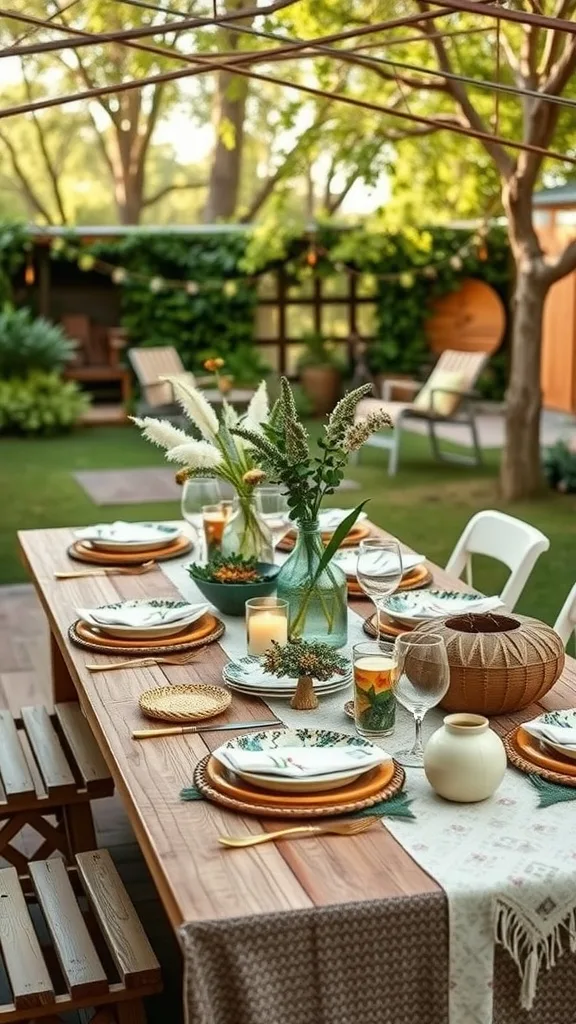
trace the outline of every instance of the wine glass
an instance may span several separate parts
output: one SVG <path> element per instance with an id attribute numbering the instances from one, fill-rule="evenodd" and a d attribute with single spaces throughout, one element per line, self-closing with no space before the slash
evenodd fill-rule
<path id="1" fill-rule="evenodd" d="M 357 577 L 360 587 L 375 604 L 377 619 L 378 638 L 381 634 L 381 619 L 384 613 L 383 603 L 398 587 L 401 581 L 403 573 L 402 556 L 399 543 L 395 540 L 386 540 L 378 538 L 369 538 L 360 542 L 357 563 Z"/>
<path id="2" fill-rule="evenodd" d="M 201 526 L 202 518 L 202 508 L 209 504 L 217 504 L 222 500 L 222 496 L 219 479 L 212 477 L 198 477 L 191 478 L 184 483 L 182 492 L 181 505 L 182 516 L 188 523 L 197 529 Z"/>
<path id="3" fill-rule="evenodd" d="M 181 516 L 193 527 L 196 543 L 201 535 L 202 525 L 202 510 L 205 505 L 218 504 L 221 500 L 222 496 L 219 479 L 212 477 L 206 477 L 196 476 L 186 481 L 183 486 L 181 501 Z"/>
<path id="4" fill-rule="evenodd" d="M 267 525 L 272 535 L 273 547 L 274 549 L 282 538 L 292 529 L 293 525 L 289 517 L 288 496 L 280 486 L 267 486 L 258 488 L 255 492 L 255 499 L 257 512 Z"/>
<path id="5" fill-rule="evenodd" d="M 412 633 L 396 638 L 395 647 L 397 664 L 393 674 L 392 687 L 397 701 L 413 715 L 415 723 L 415 740 L 412 749 L 395 752 L 393 757 L 402 765 L 409 767 L 423 767 L 422 722 L 427 711 L 438 704 L 445 695 L 449 687 L 450 675 L 447 653 L 444 641 L 440 635 L 428 633 L 420 635 Z"/>

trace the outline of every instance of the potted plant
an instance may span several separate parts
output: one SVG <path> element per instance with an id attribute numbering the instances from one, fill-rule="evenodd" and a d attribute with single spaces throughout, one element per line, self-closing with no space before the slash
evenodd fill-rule
<path id="1" fill-rule="evenodd" d="M 273 640 L 271 649 L 264 654 L 263 667 L 265 671 L 277 676 L 286 676 L 298 679 L 297 688 L 290 702 L 291 707 L 297 710 L 314 710 L 318 705 L 319 701 L 314 689 L 313 680 L 325 681 L 336 675 L 344 675 L 347 668 L 346 660 L 328 645 L 318 642 L 307 642 L 300 640 L 293 640 L 282 646 Z"/>
<path id="2" fill-rule="evenodd" d="M 301 337 L 304 349 L 298 361 L 298 370 L 303 391 L 311 402 L 314 415 L 324 415 L 333 409 L 340 395 L 343 372 L 343 364 L 337 353 L 326 338 L 315 332 L 308 332 Z"/>

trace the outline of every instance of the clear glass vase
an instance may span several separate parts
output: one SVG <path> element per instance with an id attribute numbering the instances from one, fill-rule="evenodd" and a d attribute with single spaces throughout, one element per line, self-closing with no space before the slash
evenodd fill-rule
<path id="1" fill-rule="evenodd" d="M 277 596 L 287 601 L 289 606 L 289 634 L 292 639 L 297 637 L 310 641 L 319 641 L 336 648 L 344 646 L 347 641 L 347 583 L 345 573 L 332 560 L 316 580 L 317 569 L 324 550 L 318 523 L 299 523 L 298 537 L 294 549 L 280 570 L 277 583 Z"/>
<path id="2" fill-rule="evenodd" d="M 256 510 L 253 497 L 238 496 L 234 499 L 232 513 L 224 528 L 221 544 L 222 555 L 239 555 L 246 559 L 253 558 L 260 562 L 274 563 L 274 550 L 271 532 L 265 521 L 261 518 Z"/>

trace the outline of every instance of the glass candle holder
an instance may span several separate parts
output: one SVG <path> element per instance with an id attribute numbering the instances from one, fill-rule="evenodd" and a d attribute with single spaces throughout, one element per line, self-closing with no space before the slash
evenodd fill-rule
<path id="1" fill-rule="evenodd" d="M 388 736 L 393 732 L 395 724 L 396 698 L 393 690 L 397 660 L 394 644 L 375 641 L 359 643 L 353 647 L 354 692 L 354 716 L 357 733 L 368 738 Z"/>
<path id="2" fill-rule="evenodd" d="M 249 655 L 261 656 L 272 647 L 272 640 L 284 646 L 288 638 L 288 602 L 275 597 L 274 596 L 253 598 L 246 601 L 247 650 Z"/>

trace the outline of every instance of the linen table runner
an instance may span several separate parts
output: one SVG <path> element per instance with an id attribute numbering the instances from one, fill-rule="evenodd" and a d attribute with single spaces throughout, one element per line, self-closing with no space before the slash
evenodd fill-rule
<path id="1" fill-rule="evenodd" d="M 516 992 L 517 1005 L 530 1009 L 536 994 L 539 973 L 553 966 L 560 955 L 576 950 L 576 807 L 562 803 L 539 811 L 534 790 L 518 772 L 508 768 L 503 782 L 493 799 L 477 804 L 463 805 L 446 802 L 434 794 L 420 769 L 407 769 L 407 784 L 417 822 L 387 819 L 385 826 L 407 852 L 445 890 L 449 909 L 449 1024 L 489 1024 L 500 1019 L 498 1006 L 493 1010 L 495 940 L 501 943 L 515 960 L 520 976 Z M 264 702 L 288 728 L 321 728 L 355 734 L 354 724 L 343 713 L 346 690 L 320 700 L 320 707 L 305 714 L 290 708 L 289 702 L 267 698 Z M 223 616 L 227 629 L 219 643 L 232 660 L 246 655 L 245 620 Z M 188 601 L 197 601 L 200 593 L 181 562 L 164 563 L 162 569 Z M 398 707 L 396 731 L 381 744 L 391 753 L 412 744 L 413 724 L 409 715 Z M 349 608 L 349 646 L 366 639 L 360 616 Z M 442 724 L 443 713 L 434 709 L 424 719 L 425 738 Z M 431 1008 L 420 1018 L 414 1013 L 408 1024 L 444 1024 L 446 1017 L 436 1018 Z M 316 1017 L 313 1024 L 340 1024 L 349 1018 L 345 1015 Z M 216 1024 L 216 1018 L 198 1016 L 198 1024 Z M 308 1024 L 307 1018 L 288 1018 L 285 1024 Z M 502 1017 L 502 1024 L 512 1024 L 516 1015 Z M 263 1020 L 261 1024 L 284 1024 L 284 1017 L 277 1021 Z M 366 1017 L 388 1024 L 388 1017 Z M 386 928 L 380 935 L 387 943 L 390 932 Z M 551 1017 L 550 1024 L 559 1024 L 559 1018 Z M 531 1020 L 521 1010 L 519 1019 Z M 413 899 L 400 901 L 407 907 Z M 545 1019 L 538 1013 L 537 1024 Z M 401 1017 L 389 1023 L 400 1024 Z"/>

